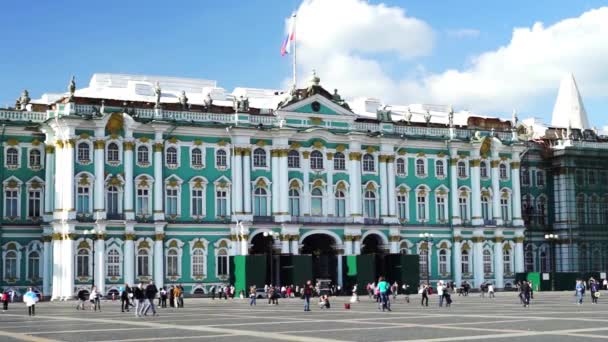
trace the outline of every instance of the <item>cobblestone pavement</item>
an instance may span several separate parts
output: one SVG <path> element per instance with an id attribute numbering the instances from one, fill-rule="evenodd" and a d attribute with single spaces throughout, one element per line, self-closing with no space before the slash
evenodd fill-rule
<path id="1" fill-rule="evenodd" d="M 120 302 L 102 301 L 102 312 L 76 311 L 76 302 L 45 302 L 37 305 L 35 317 L 28 317 L 24 303 L 12 303 L 8 311 L 0 314 L 0 341 L 244 341 L 251 342 L 277 340 L 282 341 L 463 341 L 481 340 L 486 341 L 596 341 L 608 339 L 608 320 L 605 316 L 608 301 L 601 297 L 598 305 L 592 305 L 588 296 L 582 306 L 575 305 L 573 292 L 549 293 L 537 293 L 531 307 L 525 308 L 518 304 L 517 294 L 511 293 L 497 293 L 496 299 L 481 298 L 476 293 L 466 297 L 453 296 L 454 302 L 451 308 L 438 308 L 436 295 L 431 296 L 429 307 L 421 308 L 416 294 L 408 305 L 401 295 L 392 305 L 393 312 L 380 312 L 373 301 L 364 297 L 348 311 L 342 306 L 349 298 L 334 298 L 331 310 L 320 310 L 316 305 L 312 305 L 313 312 L 303 312 L 302 300 L 296 299 L 281 300 L 279 306 L 271 306 L 261 299 L 256 307 L 250 307 L 246 300 L 230 300 L 186 299 L 186 307 L 182 309 L 160 309 L 157 317 L 136 318 L 133 313 L 120 313 Z"/>

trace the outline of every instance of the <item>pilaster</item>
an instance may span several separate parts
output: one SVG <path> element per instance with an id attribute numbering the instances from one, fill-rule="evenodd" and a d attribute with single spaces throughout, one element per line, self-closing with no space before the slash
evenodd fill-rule
<path id="1" fill-rule="evenodd" d="M 480 162 L 479 146 L 473 144 L 473 149 L 470 153 L 471 161 L 470 159 L 471 181 L 471 185 L 472 219 L 472 224 L 475 226 L 480 226 L 484 224 L 484 222 L 481 213 L 481 205 Z"/>
<path id="2" fill-rule="evenodd" d="M 453 225 L 461 225 L 462 221 L 460 217 L 458 187 L 458 176 L 457 172 L 458 154 L 458 150 L 454 147 L 450 147 L 450 195 L 451 209 L 452 215 L 451 219 Z"/>

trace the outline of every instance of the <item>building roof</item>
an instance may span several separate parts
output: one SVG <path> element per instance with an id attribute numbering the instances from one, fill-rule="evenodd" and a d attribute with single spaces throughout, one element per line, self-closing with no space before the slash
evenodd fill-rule
<path id="1" fill-rule="evenodd" d="M 564 128 L 568 127 L 578 129 L 589 129 L 590 127 L 585 109 L 583 103 L 574 75 L 570 73 L 561 81 L 560 87 L 553 111 L 551 125 L 555 127 L 560 127 Z"/>

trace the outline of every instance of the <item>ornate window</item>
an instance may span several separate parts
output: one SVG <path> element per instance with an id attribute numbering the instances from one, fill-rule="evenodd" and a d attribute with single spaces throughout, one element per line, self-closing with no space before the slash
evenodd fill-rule
<path id="1" fill-rule="evenodd" d="M 195 188 L 191 189 L 191 213 L 193 217 L 200 217 L 204 216 L 203 212 L 204 200 L 204 194 L 203 189 L 204 188 L 200 187 L 199 188 Z"/>
<path id="2" fill-rule="evenodd" d="M 482 217 L 484 221 L 486 221 L 490 220 L 491 215 L 490 214 L 490 200 L 488 196 L 483 196 L 482 194 L 481 201 L 481 205 Z"/>
<path id="3" fill-rule="evenodd" d="M 489 178 L 488 165 L 488 163 L 484 160 L 483 159 L 480 163 L 480 177 L 484 179 L 485 179 Z"/>
<path id="4" fill-rule="evenodd" d="M 402 192 L 404 193 L 398 192 L 396 197 L 397 201 L 397 209 L 398 217 L 401 222 L 405 222 L 409 220 L 409 214 L 408 205 L 407 192 Z"/>
<path id="5" fill-rule="evenodd" d="M 137 187 L 136 212 L 137 216 L 146 216 L 150 214 L 150 192 L 149 188 L 145 187 Z"/>
<path id="6" fill-rule="evenodd" d="M 292 216 L 300 216 L 300 195 L 298 190 L 296 189 L 290 189 L 289 192 L 289 214 Z"/>
<path id="7" fill-rule="evenodd" d="M 266 168 L 267 166 L 267 162 L 266 151 L 262 148 L 256 148 L 253 152 L 253 166 L 255 167 L 262 168 Z"/>
<path id="8" fill-rule="evenodd" d="M 106 159 L 108 164 L 119 164 L 120 162 L 120 149 L 117 143 L 113 142 L 110 142 L 107 146 L 107 152 Z"/>
<path id="9" fill-rule="evenodd" d="M 460 217 L 463 222 L 469 222 L 470 220 L 469 207 L 469 196 L 467 190 L 461 190 L 459 198 L 459 207 Z"/>
<path id="10" fill-rule="evenodd" d="M 17 252 L 13 250 L 12 250 L 5 252 L 4 259 L 4 278 L 7 279 L 17 279 L 18 277 L 18 271 Z"/>
<path id="11" fill-rule="evenodd" d="M 111 185 L 107 188 L 106 194 L 106 198 L 107 198 L 106 202 L 107 214 L 110 215 L 116 215 L 121 213 L 121 210 L 119 200 L 119 190 L 117 186 Z"/>
<path id="12" fill-rule="evenodd" d="M 190 250 L 190 257 L 191 273 L 192 277 L 196 280 L 201 280 L 205 278 L 207 273 L 207 250 L 208 244 L 206 240 L 201 238 L 197 238 L 189 242 Z"/>
<path id="13" fill-rule="evenodd" d="M 38 149 L 31 149 L 29 152 L 29 168 L 36 170 L 40 169 L 42 164 L 41 158 L 41 151 Z"/>
<path id="14" fill-rule="evenodd" d="M 171 277 L 175 277 L 179 276 L 178 265 L 178 252 L 176 249 L 172 248 L 167 251 L 166 260 L 167 272 L 167 276 Z"/>
<path id="15" fill-rule="evenodd" d="M 445 249 L 441 249 L 439 252 L 439 273 L 442 274 L 447 274 L 448 272 L 448 261 L 447 252 Z"/>
<path id="16" fill-rule="evenodd" d="M 546 199 L 544 196 L 540 196 L 537 200 L 536 206 L 537 206 L 536 210 L 537 216 L 536 214 L 537 222 L 540 225 L 545 225 L 546 223 L 547 216 L 546 203 Z M 599 199 L 597 199 L 596 205 L 592 204 L 592 210 L 596 209 L 595 215 L 599 215 Z"/>
<path id="17" fill-rule="evenodd" d="M 18 168 L 19 166 L 19 153 L 18 149 L 14 147 L 9 147 L 11 148 L 6 149 L 6 159 L 5 163 L 7 167 L 12 168 Z"/>
<path id="18" fill-rule="evenodd" d="M 294 169 L 300 168 L 300 155 L 298 151 L 296 150 L 290 150 L 288 153 L 288 168 L 296 168 Z"/>
<path id="19" fill-rule="evenodd" d="M 509 199 L 509 195 L 507 192 L 503 192 L 503 196 L 502 194 L 500 201 L 501 209 L 501 217 L 504 222 L 509 222 L 510 220 L 510 210 Z"/>
<path id="20" fill-rule="evenodd" d="M 441 196 L 437 196 L 436 198 L 437 206 L 437 221 L 441 223 L 446 221 L 446 199 L 445 195 Z"/>
<path id="21" fill-rule="evenodd" d="M 491 253 L 488 249 L 484 249 L 483 252 L 483 265 L 484 273 L 487 274 L 492 273 L 492 257 Z"/>
<path id="22" fill-rule="evenodd" d="M 90 261 L 89 248 L 81 248 L 77 250 L 76 263 L 76 276 L 86 278 L 90 277 L 89 261 Z"/>
<path id="23" fill-rule="evenodd" d="M 216 168 L 221 169 L 225 169 L 227 166 L 227 154 L 226 150 L 222 149 L 218 149 L 216 152 Z"/>
<path id="24" fill-rule="evenodd" d="M 310 157 L 310 168 L 313 170 L 319 170 L 323 169 L 323 155 L 320 151 L 315 150 L 311 152 Z"/>
<path id="25" fill-rule="evenodd" d="M 535 267 L 534 256 L 533 248 L 532 245 L 528 245 L 525 252 L 524 256 L 525 264 L 525 271 L 528 272 L 533 272 Z"/>
<path id="26" fill-rule="evenodd" d="M 216 273 L 218 277 L 227 277 L 229 273 L 229 267 L 228 258 L 229 260 L 228 252 L 227 248 L 221 248 L 216 251 Z"/>
<path id="27" fill-rule="evenodd" d="M 31 187 L 28 191 L 28 207 L 27 212 L 28 210 L 27 218 L 40 218 L 42 211 L 41 207 L 42 207 L 42 189 L 31 189 Z"/>
<path id="28" fill-rule="evenodd" d="M 177 167 L 178 163 L 178 157 L 177 148 L 172 146 L 166 149 L 165 156 L 166 163 L 168 167 L 172 167 L 173 168 Z M 194 166 L 194 157 L 193 155 L 191 160 L 192 160 Z"/>
<path id="29" fill-rule="evenodd" d="M 499 167 L 499 176 L 501 180 L 508 180 L 508 172 L 506 163 L 501 163 Z"/>
<path id="30" fill-rule="evenodd" d="M 191 149 L 191 164 L 193 168 L 202 168 L 203 166 L 203 154 L 201 148 L 197 147 Z M 172 164 L 177 164 L 177 158 L 175 158 L 175 163 Z M 173 148 L 173 146 L 166 151 L 169 153 L 169 150 Z"/>
<path id="31" fill-rule="evenodd" d="M 445 164 L 443 160 L 436 160 L 435 165 L 435 173 L 436 177 L 440 178 L 445 177 Z M 418 169 L 418 166 L 417 167 Z"/>
<path id="32" fill-rule="evenodd" d="M 343 190 L 337 190 L 335 193 L 335 213 L 336 217 L 345 217 L 346 215 L 346 198 L 345 194 Z"/>
<path id="33" fill-rule="evenodd" d="M 362 164 L 363 168 L 363 172 L 375 172 L 375 164 L 373 155 L 367 153 L 363 155 Z"/>
<path id="34" fill-rule="evenodd" d="M 88 177 L 83 177 L 86 175 L 81 175 L 83 176 L 77 177 L 78 181 L 76 191 L 76 210 L 77 214 L 87 214 L 91 213 L 91 203 L 92 199 L 91 194 L 91 186 L 88 180 Z"/>
<path id="35" fill-rule="evenodd" d="M 427 247 L 424 247 L 419 249 L 419 271 L 420 275 L 427 275 L 429 271 L 428 260 L 428 251 Z"/>
<path id="36" fill-rule="evenodd" d="M 461 178 L 466 178 L 467 176 L 467 172 L 466 163 L 463 161 L 459 161 L 457 165 L 458 173 L 458 177 Z"/>
<path id="37" fill-rule="evenodd" d="M 38 251 L 33 251 L 29 253 L 28 258 L 28 268 L 27 279 L 33 280 L 34 279 L 39 279 L 40 277 L 40 255 Z"/>
<path id="38" fill-rule="evenodd" d="M 219 217 L 224 217 L 228 216 L 228 212 L 227 205 L 228 202 L 227 197 L 227 192 L 226 188 L 220 188 L 216 189 L 216 216 Z"/>
<path id="39" fill-rule="evenodd" d="M 106 267 L 107 277 L 120 277 L 120 270 L 121 260 L 119 251 L 113 248 L 107 252 L 107 262 Z"/>
<path id="40" fill-rule="evenodd" d="M 512 261 L 511 252 L 510 248 L 507 248 L 503 250 L 503 257 L 504 273 L 511 274 L 512 272 Z M 504 245 L 507 246 L 509 245 Z"/>
<path id="41" fill-rule="evenodd" d="M 404 176 L 407 174 L 406 169 L 406 163 L 404 158 L 398 158 L 396 161 L 396 174 L 400 176 Z"/>
<path id="42" fill-rule="evenodd" d="M 269 216 L 268 211 L 268 193 L 266 189 L 261 187 L 257 187 L 254 191 L 254 216 Z"/>
<path id="43" fill-rule="evenodd" d="M 334 170 L 344 170 L 346 169 L 345 165 L 346 165 L 345 159 L 345 155 L 341 152 L 336 152 L 334 155 L 333 159 L 334 163 Z"/>
<path id="44" fill-rule="evenodd" d="M 137 276 L 140 277 L 147 277 L 151 275 L 150 268 L 150 253 L 149 249 L 145 248 L 139 248 L 137 252 L 137 264 L 136 262 L 137 270 Z"/>
<path id="45" fill-rule="evenodd" d="M 20 217 L 20 193 L 19 188 L 21 187 L 21 183 L 17 181 L 5 181 L 4 190 L 5 200 L 4 215 L 6 218 L 13 219 Z"/>
<path id="46" fill-rule="evenodd" d="M 144 145 L 141 145 L 137 147 L 137 164 L 140 166 L 146 166 L 150 164 L 150 150 L 148 146 Z"/>
<path id="47" fill-rule="evenodd" d="M 542 187 L 545 186 L 545 176 L 544 171 L 540 170 L 537 170 L 536 175 L 536 184 L 538 187 Z M 589 181 L 590 185 L 595 185 L 595 180 L 596 180 L 595 176 L 595 172 L 591 172 L 589 175 Z M 591 183 L 592 181 L 593 178 L 593 183 Z"/>
<path id="48" fill-rule="evenodd" d="M 311 194 L 311 215 L 316 216 L 322 216 L 323 214 L 323 198 L 324 200 L 323 191 L 319 188 L 317 187 L 312 189 Z"/>
<path id="49" fill-rule="evenodd" d="M 170 216 L 177 216 L 178 214 L 178 201 L 179 203 L 178 189 L 174 187 L 171 187 L 166 189 L 166 214 Z"/>
<path id="50" fill-rule="evenodd" d="M 87 164 L 91 162 L 91 149 L 89 143 L 83 141 L 78 143 L 77 148 L 77 159 L 78 163 L 83 164 Z"/>
<path id="51" fill-rule="evenodd" d="M 426 177 L 426 164 L 424 160 L 425 159 L 418 158 L 420 159 L 416 159 L 416 176 L 421 177 Z"/>
<path id="52" fill-rule="evenodd" d="M 529 186 L 530 184 L 530 172 L 527 167 L 522 167 L 520 170 L 521 181 L 521 185 L 524 186 Z"/>
<path id="53" fill-rule="evenodd" d="M 376 208 L 376 194 L 374 191 L 370 190 L 366 190 L 364 194 L 364 217 L 369 218 L 375 218 L 377 217 Z"/>
<path id="54" fill-rule="evenodd" d="M 420 222 L 427 222 L 428 220 L 428 199 L 427 190 L 423 188 L 419 188 L 416 192 L 416 207 L 417 221 Z"/>
<path id="55" fill-rule="evenodd" d="M 461 270 L 463 274 L 470 274 L 470 258 L 468 249 L 463 249 L 461 253 Z"/>

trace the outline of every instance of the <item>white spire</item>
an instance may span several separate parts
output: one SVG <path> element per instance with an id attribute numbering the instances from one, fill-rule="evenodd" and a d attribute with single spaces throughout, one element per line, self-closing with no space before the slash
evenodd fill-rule
<path id="1" fill-rule="evenodd" d="M 590 127 L 585 109 L 573 74 L 570 73 L 562 80 L 560 86 L 557 98 L 555 104 L 552 116 L 552 126 L 557 127 L 569 127 L 577 129 L 589 129 Z"/>

